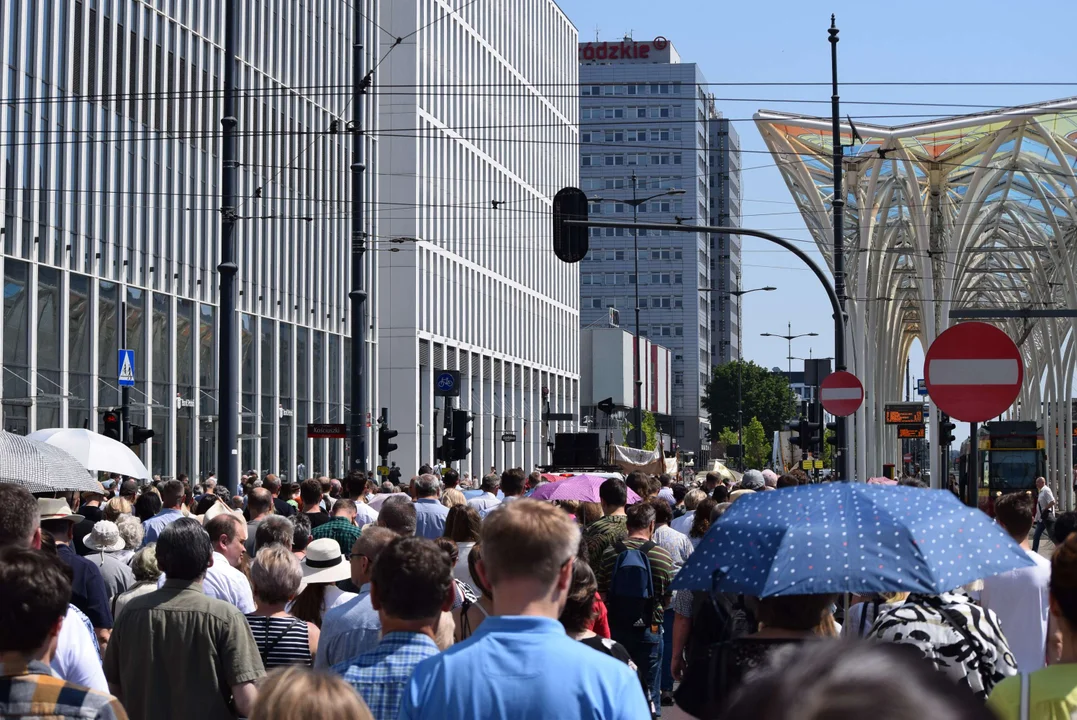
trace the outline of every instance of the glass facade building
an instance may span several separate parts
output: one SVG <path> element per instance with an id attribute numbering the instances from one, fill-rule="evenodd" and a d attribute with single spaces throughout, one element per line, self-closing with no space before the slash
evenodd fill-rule
<path id="1" fill-rule="evenodd" d="M 117 354 L 122 347 L 135 351 L 136 384 L 131 390 L 131 420 L 156 432 L 139 453 L 154 474 L 202 476 L 216 465 L 219 219 L 224 3 L 123 0 L 9 0 L 0 6 L 2 125 L 0 129 L 0 269 L 4 284 L 2 380 L 2 427 L 18 434 L 56 425 L 97 429 L 102 409 L 119 405 Z M 349 111 L 353 5 L 338 0 L 252 0 L 238 4 L 239 223 L 236 236 L 240 319 L 241 466 L 295 477 L 300 461 L 310 474 L 343 470 L 344 441 L 306 440 L 307 422 L 346 422 L 350 136 L 336 131 Z M 378 8 L 375 2 L 365 9 L 366 37 L 375 37 Z M 369 222 L 376 221 L 376 190 L 371 183 Z M 378 109 L 371 101 L 365 124 L 375 129 Z"/>
<path id="2" fill-rule="evenodd" d="M 387 408 L 399 448 L 391 458 L 407 473 L 433 459 L 444 432 L 446 401 L 434 392 L 440 369 L 460 372 L 460 395 L 450 401 L 471 416 L 468 457 L 454 466 L 475 476 L 517 465 L 530 469 L 551 460 L 547 443 L 557 431 L 576 431 L 579 408 L 579 266 L 562 263 L 552 253 L 550 229 L 551 199 L 560 187 L 578 185 L 578 105 L 575 95 L 577 30 L 553 0 L 508 0 L 457 4 L 455 11 L 439 0 L 383 0 L 381 25 L 390 32 L 382 35 L 381 86 L 393 88 L 381 99 L 379 172 L 382 191 L 378 308 L 381 407 Z M 544 422 L 546 410 L 572 417 L 574 421 Z M 404 41 L 390 51 L 398 35 Z"/>

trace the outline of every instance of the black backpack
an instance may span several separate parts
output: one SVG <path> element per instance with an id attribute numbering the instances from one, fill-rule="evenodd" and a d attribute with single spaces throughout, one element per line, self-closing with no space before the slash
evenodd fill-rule
<path id="1" fill-rule="evenodd" d="M 655 600 L 653 575 L 648 554 L 656 545 L 653 541 L 647 541 L 637 547 L 629 548 L 621 540 L 614 545 L 616 557 L 605 601 L 608 609 L 608 618 L 611 628 L 623 629 L 648 627 L 654 622 L 652 618 Z"/>

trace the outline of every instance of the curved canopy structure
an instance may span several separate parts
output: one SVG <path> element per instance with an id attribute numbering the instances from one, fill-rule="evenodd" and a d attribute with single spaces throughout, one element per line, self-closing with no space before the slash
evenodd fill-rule
<path id="1" fill-rule="evenodd" d="M 875 393 L 856 418 L 857 477 L 864 478 L 898 455 L 896 440 L 883 424 L 882 404 L 900 398 L 904 361 L 915 338 L 925 347 L 950 324 L 950 310 L 973 308 L 1028 311 L 1077 307 L 1077 98 L 895 127 L 841 124 L 846 196 L 845 240 L 849 325 L 849 365 Z M 1022 348 L 1028 381 L 1012 415 L 1062 429 L 1058 440 L 1048 431 L 1048 463 L 1061 487 L 1068 488 L 1072 454 L 1070 438 L 1076 322 L 1071 318 L 1019 317 L 993 320 Z M 825 259 L 832 266 L 833 145 L 830 119 L 760 111 L 754 119 Z M 939 468 L 937 450 L 931 466 Z"/>

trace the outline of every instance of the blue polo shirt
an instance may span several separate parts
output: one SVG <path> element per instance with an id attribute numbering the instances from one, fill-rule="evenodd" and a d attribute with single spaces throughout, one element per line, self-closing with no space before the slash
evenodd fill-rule
<path id="1" fill-rule="evenodd" d="M 595 720 L 650 720 L 651 715 L 638 678 L 628 665 L 568 637 L 558 621 L 543 617 L 521 616 L 493 616 L 484 620 L 472 637 L 417 665 L 406 689 L 399 716 L 400 720 L 471 720 L 475 718 L 508 718 L 512 720 L 546 720 L 550 718 L 591 718 Z"/>
<path id="2" fill-rule="evenodd" d="M 416 535 L 433 540 L 443 535 L 449 509 L 435 498 L 421 498 L 415 500 L 414 505 L 416 513 Z"/>

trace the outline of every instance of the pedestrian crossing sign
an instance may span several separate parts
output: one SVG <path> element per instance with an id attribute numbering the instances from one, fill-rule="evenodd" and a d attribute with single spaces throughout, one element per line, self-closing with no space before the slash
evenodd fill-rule
<path id="1" fill-rule="evenodd" d="M 133 350 L 123 349 L 118 351 L 118 385 L 130 387 L 135 385 L 135 355 Z"/>

